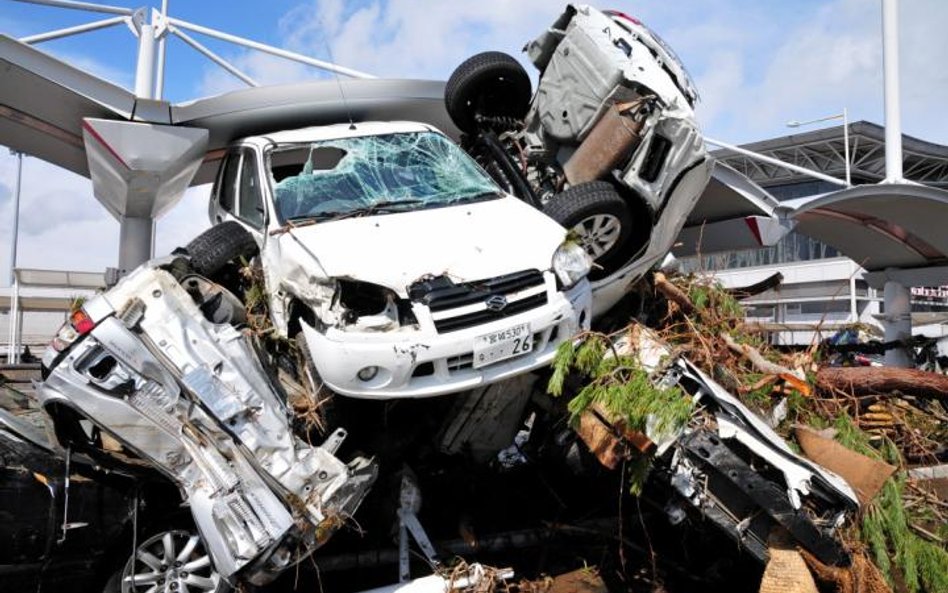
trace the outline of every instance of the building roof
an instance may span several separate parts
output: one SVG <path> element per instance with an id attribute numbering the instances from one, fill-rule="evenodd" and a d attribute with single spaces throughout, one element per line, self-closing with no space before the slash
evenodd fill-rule
<path id="1" fill-rule="evenodd" d="M 845 175 L 844 141 L 843 126 L 840 125 L 741 145 L 743 148 L 799 166 L 844 179 Z M 854 183 L 875 183 L 885 178 L 885 132 L 883 127 L 867 121 L 849 123 L 851 173 Z M 903 134 L 903 176 L 909 180 L 937 187 L 948 188 L 948 146 L 930 142 Z M 726 149 L 711 152 L 715 158 L 726 163 L 763 187 L 769 187 L 813 180 L 812 178 L 789 170 L 762 162 Z"/>

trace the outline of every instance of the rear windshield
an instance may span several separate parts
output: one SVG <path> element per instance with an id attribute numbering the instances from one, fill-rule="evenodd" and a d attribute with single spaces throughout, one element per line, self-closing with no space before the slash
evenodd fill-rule
<path id="1" fill-rule="evenodd" d="M 495 198 L 501 195 L 499 188 L 477 163 L 447 137 L 433 132 L 411 132 L 327 140 L 304 144 L 277 145 L 270 154 L 270 168 L 274 183 L 273 192 L 277 213 L 281 221 L 328 217 L 354 212 L 373 212 L 411 210 Z"/>

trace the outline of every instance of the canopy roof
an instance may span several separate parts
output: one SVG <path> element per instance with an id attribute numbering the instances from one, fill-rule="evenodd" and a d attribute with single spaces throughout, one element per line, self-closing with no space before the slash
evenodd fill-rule
<path id="1" fill-rule="evenodd" d="M 901 269 L 902 278 L 906 285 L 943 285 L 948 261 L 948 235 L 945 231 L 945 222 L 948 218 L 948 191 L 915 184 L 885 184 L 863 185 L 819 196 L 785 213 L 797 223 L 795 230 L 834 247 L 869 271 L 880 274 L 870 274 L 870 280 L 882 278 L 886 270 L 893 268 Z M 913 282 L 906 273 L 915 270 Z M 935 284 L 927 283 L 939 279 Z"/>

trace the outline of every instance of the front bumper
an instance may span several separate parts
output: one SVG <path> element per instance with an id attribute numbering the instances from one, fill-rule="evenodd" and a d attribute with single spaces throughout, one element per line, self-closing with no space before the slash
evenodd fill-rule
<path id="1" fill-rule="evenodd" d="M 331 328 L 324 334 L 302 322 L 302 330 L 322 381 L 335 392 L 352 397 L 377 399 L 427 397 L 463 391 L 502 380 L 550 364 L 559 344 L 589 327 L 591 316 L 591 293 L 588 281 L 584 280 L 566 292 L 553 291 L 545 305 L 516 315 L 457 331 L 439 334 L 430 324 L 423 323 L 421 331 L 353 332 Z M 473 344 L 477 337 L 525 323 L 530 324 L 534 345 L 532 352 L 479 368 L 473 368 Z M 378 367 L 378 374 L 369 381 L 360 380 L 357 375 L 360 370 L 372 366 Z"/>

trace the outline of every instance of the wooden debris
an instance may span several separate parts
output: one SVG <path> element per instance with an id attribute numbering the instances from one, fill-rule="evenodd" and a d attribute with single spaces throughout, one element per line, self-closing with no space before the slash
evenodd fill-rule
<path id="1" fill-rule="evenodd" d="M 750 345 L 737 343 L 731 336 L 726 333 L 722 333 L 721 338 L 730 349 L 743 356 L 759 371 L 765 374 L 778 375 L 789 375 L 803 380 L 802 372 L 792 370 L 767 360 L 757 349 Z"/>
<path id="2" fill-rule="evenodd" d="M 610 420 L 608 414 L 601 406 L 595 405 L 581 415 L 577 433 L 592 453 L 603 466 L 609 469 L 616 469 L 622 461 L 630 458 L 633 450 L 643 454 L 649 454 L 654 451 L 656 445 L 645 435 L 640 432 L 628 429 L 621 420 Z"/>
<path id="3" fill-rule="evenodd" d="M 868 504 L 880 490 L 887 479 L 895 472 L 896 468 L 890 465 L 855 452 L 835 441 L 822 436 L 814 430 L 803 426 L 796 426 L 795 436 L 804 454 L 810 459 L 842 477 L 855 491 L 861 504 Z"/>
<path id="4" fill-rule="evenodd" d="M 759 589 L 759 593 L 818 593 L 817 587 L 804 559 L 796 549 L 771 548 L 768 551 L 770 557 L 765 569 Z"/>
<path id="5" fill-rule="evenodd" d="M 664 296 L 678 305 L 682 312 L 687 315 L 695 312 L 695 306 L 684 292 L 667 279 L 667 277 L 661 272 L 654 273 L 654 284 L 656 289 Z"/>
<path id="6" fill-rule="evenodd" d="M 816 382 L 819 387 L 830 392 L 839 392 L 856 395 L 887 394 L 895 392 L 905 395 L 933 398 L 948 402 L 948 376 L 915 369 L 887 367 L 821 367 L 816 373 Z"/>

